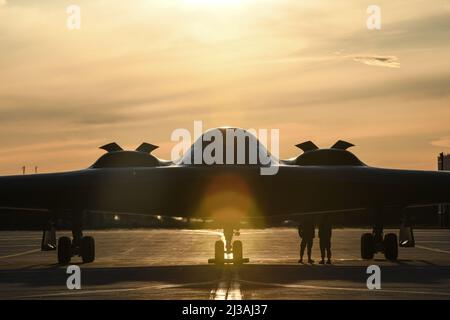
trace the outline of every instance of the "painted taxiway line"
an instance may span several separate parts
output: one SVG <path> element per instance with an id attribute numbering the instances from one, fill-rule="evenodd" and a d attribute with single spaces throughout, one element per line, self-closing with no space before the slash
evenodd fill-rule
<path id="1" fill-rule="evenodd" d="M 169 288 L 175 286 L 169 285 L 150 285 L 152 286 L 147 286 L 135 288 L 108 289 L 88 290 L 82 290 L 84 289 L 76 290 L 67 290 L 62 292 L 50 293 L 22 296 L 13 299 L 25 299 L 53 297 L 71 296 L 80 295 L 92 294 L 105 293 L 114 293 L 121 292 L 138 291 L 152 289 L 164 289 Z"/>
<path id="2" fill-rule="evenodd" d="M 243 296 L 241 291 L 241 287 L 239 275 L 237 269 L 234 269 L 232 274 L 232 278 L 230 284 L 230 286 L 228 292 L 227 300 L 242 300 Z"/>
<path id="3" fill-rule="evenodd" d="M 43 238 L 29 237 L 15 237 L 13 238 L 0 238 L 0 241 L 27 241 L 32 240 L 41 241 L 42 239 Z"/>
<path id="4" fill-rule="evenodd" d="M 29 251 L 21 252 L 16 254 L 6 255 L 4 256 L 0 256 L 0 259 L 3 259 L 15 257 L 29 254 L 37 252 L 39 252 L 41 251 L 40 247 L 39 249 L 27 250 Z"/>
<path id="5" fill-rule="evenodd" d="M 153 289 L 161 290 L 188 287 L 198 287 L 209 286 L 213 283 L 217 282 L 208 281 L 206 282 L 193 283 L 177 284 L 156 284 L 139 287 L 125 288 L 100 289 L 90 290 L 83 289 L 75 290 L 68 290 L 52 293 L 47 293 L 31 295 L 21 296 L 12 299 L 27 299 L 53 297 L 74 296 L 78 296 L 91 294 L 106 293 L 113 293 L 128 292 L 143 291 Z"/>
<path id="6" fill-rule="evenodd" d="M 359 288 L 339 287 L 317 286 L 311 285 L 289 284 L 271 283 L 267 283 L 251 281 L 240 281 L 243 283 L 254 285 L 269 287 L 277 287 L 295 289 L 302 289 L 325 290 L 347 291 L 362 292 L 385 293 L 417 294 L 415 295 L 429 295 L 434 296 L 438 295 L 445 296 L 450 296 L 450 292 L 428 291 L 401 290 L 391 289 L 384 289 L 370 290 L 366 288 Z"/>
<path id="7" fill-rule="evenodd" d="M 229 268 L 225 267 L 221 278 L 216 287 L 211 291 L 210 296 L 210 300 L 242 300 L 243 296 L 241 290 L 240 280 L 238 272 L 236 268 L 229 270 Z"/>
<path id="8" fill-rule="evenodd" d="M 444 250 L 433 248 L 422 246 L 416 245 L 415 247 L 420 249 L 436 252 L 441 253 L 450 254 L 450 251 Z"/>

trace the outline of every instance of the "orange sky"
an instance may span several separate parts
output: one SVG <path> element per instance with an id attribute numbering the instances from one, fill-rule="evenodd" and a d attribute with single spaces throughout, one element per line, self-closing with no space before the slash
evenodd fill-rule
<path id="1" fill-rule="evenodd" d="M 448 1 L 377 0 L 382 12 L 382 30 L 372 32 L 366 28 L 367 8 L 373 1 L 277 0 L 222 0 L 52 1 L 0 0 L 0 174 L 17 174 L 25 164 L 31 172 L 36 164 L 42 172 L 77 169 L 89 166 L 103 152 L 97 146 L 114 141 L 127 148 L 134 148 L 144 141 L 162 146 L 154 154 L 169 159 L 171 147 L 170 134 L 176 128 L 193 129 L 193 120 L 203 120 L 205 127 L 229 125 L 247 128 L 280 128 L 281 156 L 287 158 L 298 154 L 295 144 L 309 139 L 326 148 L 340 138 L 358 145 L 352 150 L 368 165 L 402 168 L 435 169 L 437 153 L 450 151 L 450 8 Z M 66 6 L 77 3 L 81 9 L 81 30 L 68 31 Z"/>

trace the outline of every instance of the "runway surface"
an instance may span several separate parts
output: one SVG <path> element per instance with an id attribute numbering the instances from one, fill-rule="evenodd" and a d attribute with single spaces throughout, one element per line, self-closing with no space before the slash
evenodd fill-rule
<path id="1" fill-rule="evenodd" d="M 372 261 L 360 260 L 360 236 L 366 230 L 358 229 L 335 229 L 333 236 L 333 265 L 317 265 L 320 256 L 317 238 L 313 250 L 314 265 L 301 265 L 297 264 L 299 241 L 296 229 L 288 228 L 275 228 L 260 230 L 242 230 L 239 238 L 244 244 L 244 256 L 250 258 L 250 263 L 239 267 L 230 266 L 218 267 L 206 263 L 214 255 L 214 241 L 220 239 L 221 233 L 217 230 L 142 230 L 86 231 L 85 235 L 95 236 L 97 256 L 95 263 L 82 264 L 79 257 L 73 258 L 72 263 L 81 266 L 81 290 L 68 290 L 66 286 L 66 267 L 55 264 L 56 252 L 40 252 L 41 232 L 0 232 L 0 299 L 450 299 L 450 230 L 415 230 L 417 248 L 400 248 L 398 262 L 387 262 L 381 253 Z M 365 270 L 371 263 L 381 267 L 381 290 L 368 290 L 366 284 L 368 275 Z"/>

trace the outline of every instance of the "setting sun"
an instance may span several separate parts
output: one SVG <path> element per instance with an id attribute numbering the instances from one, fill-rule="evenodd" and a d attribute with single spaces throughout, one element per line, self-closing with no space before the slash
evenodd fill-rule
<path id="1" fill-rule="evenodd" d="M 243 1 L 241 0 L 182 0 L 182 1 L 185 5 L 192 6 L 203 6 L 216 5 L 214 6 L 221 5 L 235 5 L 239 4 Z"/>
<path id="2" fill-rule="evenodd" d="M 162 158 L 168 158 L 173 144 L 169 139 L 172 129 L 189 126 L 196 120 L 202 120 L 209 129 L 227 124 L 244 128 L 279 128 L 281 140 L 280 156 L 286 158 L 298 155 L 295 145 L 305 139 L 327 147 L 340 138 L 356 144 L 358 153 L 369 164 L 399 168 L 434 169 L 438 152 L 450 152 L 448 93 L 449 54 L 447 29 L 440 27 L 448 23 L 448 10 L 443 12 L 440 4 L 425 7 L 408 6 L 408 20 L 403 9 L 387 0 L 377 2 L 385 11 L 382 30 L 368 30 L 364 20 L 369 17 L 363 4 L 354 0 L 345 6 L 330 1 L 244 0 L 141 0 L 132 5 L 119 1 L 80 0 L 81 26 L 80 30 L 68 30 L 66 6 L 49 0 L 44 10 L 12 0 L 0 6 L 0 26 L 3 49 L 0 55 L 0 83 L 8 84 L 0 87 L 0 109 L 2 124 L 0 131 L 0 174 L 21 174 L 23 165 L 32 171 L 38 165 L 40 174 L 57 170 L 72 170 L 89 165 L 102 153 L 96 148 L 112 139 L 130 147 L 144 138 L 161 147 L 155 153 Z M 433 46 L 424 48 L 426 42 Z"/>
<path id="3" fill-rule="evenodd" d="M 151 300 L 142 305 L 145 316 L 185 319 L 249 318 L 253 320 L 294 317 L 309 310 L 320 316 L 359 315 L 354 300 L 413 301 L 450 300 L 450 7 L 449 0 L 345 0 L 95 0 L 53 1 L 0 0 L 0 297 L 11 310 L 3 308 L 5 317 L 29 310 L 32 318 L 56 308 L 20 308 L 24 300 L 85 301 L 113 300 L 115 304 L 92 308 L 103 317 L 110 311 L 128 319 L 137 310 L 119 307 L 120 300 Z M 74 304 L 67 312 L 92 315 Z M 337 301 L 352 300 L 339 311 Z M 403 316 L 410 307 L 397 305 Z M 314 305 L 304 300 L 320 300 Z"/>

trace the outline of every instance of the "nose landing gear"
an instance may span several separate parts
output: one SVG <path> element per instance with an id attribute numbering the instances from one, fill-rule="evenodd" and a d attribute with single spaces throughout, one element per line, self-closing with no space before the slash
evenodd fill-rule
<path id="1" fill-rule="evenodd" d="M 223 234 L 224 234 L 225 241 L 219 240 L 215 242 L 215 256 L 213 259 L 209 259 L 207 263 L 213 263 L 217 265 L 231 264 L 238 265 L 249 262 L 249 258 L 243 258 L 243 246 L 241 241 L 237 240 L 232 242 L 233 235 L 239 236 L 239 231 L 232 228 L 224 228 Z"/>

